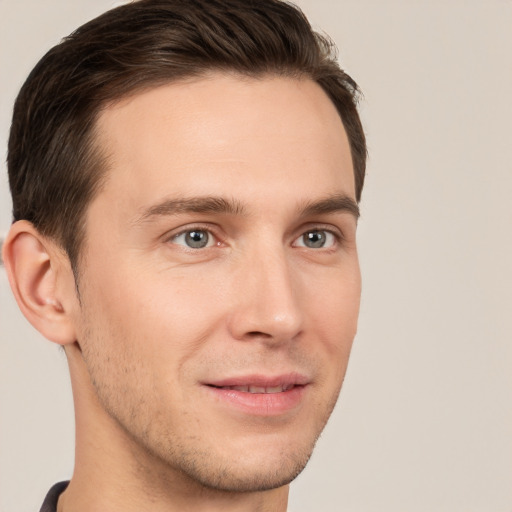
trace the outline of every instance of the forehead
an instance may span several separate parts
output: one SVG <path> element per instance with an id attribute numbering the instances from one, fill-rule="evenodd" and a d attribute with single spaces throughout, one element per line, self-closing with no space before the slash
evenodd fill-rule
<path id="1" fill-rule="evenodd" d="M 155 200 L 156 196 L 177 195 L 224 195 L 257 200 L 259 194 L 269 196 L 273 190 L 284 194 L 299 185 L 315 194 L 332 193 L 333 186 L 341 192 L 354 197 L 354 180 L 349 145 L 341 120 L 333 104 L 321 88 L 311 80 L 280 77 L 251 78 L 222 74 L 212 74 L 201 79 L 164 85 L 130 96 L 105 109 L 98 120 L 97 132 L 99 144 L 109 157 L 105 189 L 99 195 L 108 194 L 136 210 Z"/>

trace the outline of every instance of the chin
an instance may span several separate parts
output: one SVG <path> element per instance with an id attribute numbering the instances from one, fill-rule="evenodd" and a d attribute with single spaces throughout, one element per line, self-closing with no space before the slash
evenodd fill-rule
<path id="1" fill-rule="evenodd" d="M 246 493 L 266 491 L 287 485 L 295 479 L 304 469 L 311 455 L 312 450 L 307 454 L 288 456 L 281 457 L 280 461 L 270 463 L 263 457 L 256 467 L 241 460 L 231 461 L 225 466 L 202 465 L 201 467 L 188 468 L 187 475 L 205 488 L 217 491 L 226 492 Z"/>
<path id="2" fill-rule="evenodd" d="M 249 436 L 229 445 L 227 438 L 221 439 L 215 447 L 211 445 L 201 453 L 181 452 L 179 460 L 167 460 L 168 464 L 179 468 L 184 475 L 205 488 L 218 491 L 244 493 L 265 491 L 285 486 L 295 479 L 303 471 L 311 456 L 316 440 L 316 436 L 294 436 L 289 432 L 284 443 L 282 435 L 269 434 L 261 436 Z"/>

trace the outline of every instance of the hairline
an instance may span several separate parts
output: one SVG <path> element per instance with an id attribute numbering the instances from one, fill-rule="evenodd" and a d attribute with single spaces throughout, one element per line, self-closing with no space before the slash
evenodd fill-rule
<path id="1" fill-rule="evenodd" d="M 344 121 L 336 105 L 324 88 L 308 71 L 297 69 L 273 69 L 253 71 L 247 71 L 213 65 L 203 69 L 178 76 L 158 79 L 149 79 L 136 85 L 116 97 L 108 98 L 91 105 L 93 112 L 90 119 L 91 126 L 87 134 L 89 138 L 87 152 L 92 166 L 96 168 L 97 176 L 92 181 L 91 194 L 88 199 L 77 223 L 78 236 L 75 240 L 75 247 L 71 255 L 65 240 L 56 240 L 68 255 L 75 280 L 77 293 L 79 289 L 80 270 L 84 262 L 84 247 L 87 242 L 87 215 L 91 204 L 107 183 L 110 175 L 112 154 L 110 153 L 100 130 L 100 119 L 105 111 L 146 92 L 170 85 L 178 84 L 195 83 L 204 80 L 212 80 L 224 76 L 234 77 L 243 80 L 263 80 L 267 78 L 289 78 L 293 80 L 305 80 L 316 84 L 329 99 L 340 119 L 345 131 Z M 351 167 L 355 179 L 355 168 L 351 149 Z"/>

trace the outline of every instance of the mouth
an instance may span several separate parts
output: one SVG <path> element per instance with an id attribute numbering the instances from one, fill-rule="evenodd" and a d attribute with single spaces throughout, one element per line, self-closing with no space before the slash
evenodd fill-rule
<path id="1" fill-rule="evenodd" d="M 268 377 L 256 375 L 239 377 L 204 383 L 206 389 L 215 400 L 215 403 L 241 413 L 259 416 L 276 416 L 286 414 L 298 409 L 304 401 L 310 382 L 307 377 L 297 374 L 289 374 L 273 377 Z"/>
<path id="2" fill-rule="evenodd" d="M 295 387 L 294 383 L 289 385 L 273 386 L 264 387 L 255 385 L 242 385 L 226 386 L 222 386 L 208 385 L 217 389 L 228 390 L 232 390 L 246 393 L 257 394 L 270 394 L 286 392 Z"/>

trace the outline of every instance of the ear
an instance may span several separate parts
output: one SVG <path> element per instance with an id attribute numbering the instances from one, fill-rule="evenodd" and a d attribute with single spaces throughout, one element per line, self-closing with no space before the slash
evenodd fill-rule
<path id="1" fill-rule="evenodd" d="M 30 222 L 22 220 L 14 223 L 11 227 L 3 246 L 3 259 L 10 285 L 20 309 L 29 322 L 46 338 L 61 345 L 73 343 L 76 339 L 72 311 L 77 303 L 73 274 L 68 259 L 63 250 L 50 240 L 39 233 Z"/>

